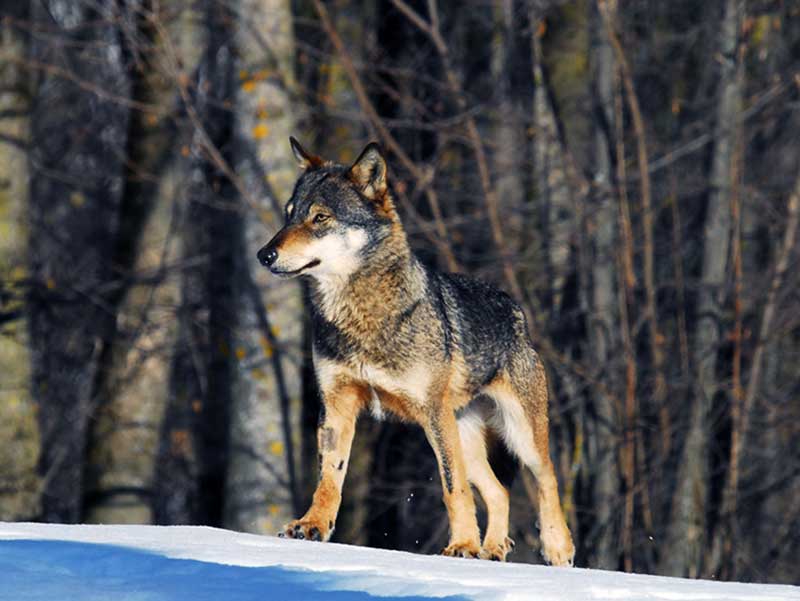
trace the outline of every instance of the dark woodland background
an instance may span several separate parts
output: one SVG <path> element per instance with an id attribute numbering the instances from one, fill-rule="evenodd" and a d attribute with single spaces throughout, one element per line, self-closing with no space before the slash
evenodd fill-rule
<path id="1" fill-rule="evenodd" d="M 532 316 L 531 335 L 548 368 L 551 390 L 551 448 L 580 566 L 727 579 L 800 583 L 800 275 L 800 3 L 788 0 L 586 0 L 565 2 L 538 0 L 398 0 L 325 2 L 317 0 L 0 0 L 0 520 L 206 524 L 270 535 L 305 509 L 316 481 L 316 396 L 301 282 L 271 279 L 254 257 L 279 226 L 297 171 L 287 140 L 291 133 L 321 155 L 347 163 L 373 138 L 383 145 L 390 163 L 392 188 L 414 246 L 426 262 L 490 279 L 522 302 Z M 446 544 L 447 523 L 433 454 L 419 428 L 364 418 L 360 423 L 335 541 L 434 554 Z M 512 491 L 513 561 L 539 562 L 532 480 L 518 476 Z"/>

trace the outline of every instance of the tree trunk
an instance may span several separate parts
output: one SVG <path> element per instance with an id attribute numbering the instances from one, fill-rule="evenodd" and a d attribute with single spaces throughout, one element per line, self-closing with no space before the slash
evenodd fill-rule
<path id="1" fill-rule="evenodd" d="M 124 45 L 126 65 L 131 81 L 131 100 L 154 108 L 150 110 L 135 110 L 131 113 L 127 139 L 127 163 L 113 263 L 116 277 L 105 302 L 108 309 L 101 358 L 94 391 L 97 407 L 90 426 L 86 466 L 86 520 L 99 523 L 148 523 L 152 521 L 151 494 L 159 425 L 167 398 L 170 355 L 176 332 L 171 314 L 178 294 L 176 277 L 166 266 L 177 261 L 174 205 L 174 171 L 168 167 L 172 145 L 177 94 L 169 73 L 158 67 L 165 51 L 164 41 L 140 12 L 154 10 L 149 1 L 141 5 L 137 1 L 122 18 L 123 40 L 135 41 L 135 46 Z M 167 10 L 154 15 L 161 23 Z"/>
<path id="2" fill-rule="evenodd" d="M 39 509 L 38 480 L 36 472 L 39 444 L 34 405 L 30 388 L 29 341 L 23 300 L 26 277 L 25 258 L 27 229 L 25 214 L 28 197 L 28 172 L 27 147 L 30 142 L 29 131 L 30 101 L 29 76 L 18 63 L 26 57 L 28 42 L 26 35 L 11 22 L 0 24 L 0 117 L 0 371 L 2 382 L 0 389 L 0 412 L 4 416 L 0 423 L 0 493 L 0 521 L 32 520 L 37 516 Z M 29 7 L 22 2 L 9 16 L 25 21 L 28 17 Z"/>
<path id="3" fill-rule="evenodd" d="M 284 204 L 291 194 L 298 171 L 287 140 L 296 127 L 290 95 L 294 87 L 294 40 L 290 4 L 285 0 L 241 0 L 237 37 L 240 61 L 237 70 L 242 77 L 236 96 L 238 115 L 236 130 L 237 143 L 234 158 L 237 172 L 254 197 L 263 199 L 249 215 L 245 224 L 239 304 L 240 322 L 236 334 L 236 389 L 232 399 L 231 448 L 226 485 L 225 526 L 239 530 L 274 534 L 300 510 L 296 449 L 300 443 L 301 386 L 303 307 L 299 282 L 278 280 L 258 265 L 254 254 L 282 224 Z"/>
<path id="4" fill-rule="evenodd" d="M 513 66 L 516 59 L 516 35 L 521 16 L 515 8 L 513 0 L 504 0 L 493 7 L 495 31 L 500 31 L 493 44 L 490 68 L 495 96 L 495 110 L 491 113 L 489 134 L 493 161 L 493 175 L 498 197 L 502 200 L 506 236 L 510 252 L 518 253 L 525 225 L 522 219 L 526 197 L 526 164 L 528 160 L 526 128 L 520 103 L 514 92 L 512 81 Z"/>
<path id="5" fill-rule="evenodd" d="M 739 134 L 742 96 L 742 67 L 738 50 L 739 36 L 744 10 L 743 0 L 727 0 L 720 35 L 720 77 L 708 201 L 703 234 L 703 257 L 696 311 L 697 317 L 693 353 L 694 364 L 697 370 L 686 440 L 681 455 L 666 544 L 662 550 L 661 572 L 675 576 L 697 576 L 701 568 L 707 533 L 707 504 L 709 484 L 709 444 L 711 435 L 708 414 L 718 387 L 716 366 L 723 328 L 721 309 L 725 296 L 726 266 L 730 247 L 731 217 L 729 197 L 732 181 L 734 147 Z"/>
<path id="6" fill-rule="evenodd" d="M 160 523 L 197 523 L 218 526 L 222 525 L 229 450 L 230 423 L 237 357 L 234 335 L 238 322 L 238 301 L 241 294 L 242 228 L 242 205 L 234 185 L 231 158 L 235 144 L 233 115 L 228 108 L 234 96 L 235 63 L 233 16 L 228 7 L 207 0 L 201 7 L 203 28 L 194 32 L 194 44 L 203 49 L 196 81 L 188 85 L 189 79 L 177 57 L 171 59 L 191 126 L 192 142 L 181 151 L 189 157 L 189 183 L 186 188 L 187 210 L 181 231 L 184 272 L 177 343 L 171 367 L 171 393 L 162 428 L 156 479 L 155 519 Z"/>
<path id="7" fill-rule="evenodd" d="M 28 296 L 33 393 L 38 402 L 42 451 L 38 468 L 43 479 L 42 520 L 56 522 L 75 522 L 81 518 L 82 470 L 87 422 L 92 411 L 91 398 L 105 309 L 98 285 L 111 279 L 108 259 L 113 253 L 113 237 L 123 180 L 122 158 L 128 110 L 96 90 L 113 90 L 124 97 L 128 87 L 122 64 L 118 32 L 113 25 L 117 15 L 115 2 L 80 3 L 52 0 L 33 4 L 33 21 L 47 31 L 55 30 L 53 36 L 32 36 L 31 52 L 33 61 L 62 68 L 89 85 L 82 86 L 52 70 L 43 71 L 33 100 L 31 161 L 29 263 L 31 286 Z M 54 42 L 68 36 L 73 43 L 65 45 Z"/>
<path id="8" fill-rule="evenodd" d="M 542 67 L 542 54 L 538 31 L 532 35 L 534 84 L 533 109 L 533 122 L 534 134 L 533 145 L 534 179 L 537 201 L 542 207 L 546 233 L 546 248 L 550 280 L 550 303 L 555 315 L 561 310 L 565 284 L 571 268 L 570 259 L 570 243 L 574 228 L 574 193 L 571 189 L 568 173 L 569 164 L 566 158 L 558 128 L 555 112 L 548 91 Z M 537 25 L 539 20 L 531 21 Z"/>
<path id="9" fill-rule="evenodd" d="M 619 350 L 617 304 L 615 292 L 617 284 L 614 270 L 617 240 L 615 226 L 617 219 L 613 198 L 612 134 L 614 123 L 613 93 L 615 64 L 601 16 L 593 2 L 591 21 L 592 86 L 595 118 L 593 135 L 594 151 L 593 186 L 595 207 L 590 230 L 594 232 L 594 250 L 592 266 L 591 313 L 589 320 L 589 341 L 598 376 L 608 389 L 615 390 L 615 357 Z M 619 518 L 620 484 L 619 466 L 617 461 L 620 435 L 617 425 L 620 419 L 613 400 L 606 390 L 597 390 L 594 395 L 595 416 L 590 444 L 593 448 L 593 501 L 597 535 L 593 542 L 593 550 L 590 566 L 602 569 L 617 569 L 619 564 Z"/>

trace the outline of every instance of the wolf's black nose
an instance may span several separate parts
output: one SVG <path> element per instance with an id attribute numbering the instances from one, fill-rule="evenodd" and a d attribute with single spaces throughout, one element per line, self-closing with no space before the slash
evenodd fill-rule
<path id="1" fill-rule="evenodd" d="M 257 254 L 257 258 L 261 264 L 267 267 L 271 266 L 276 260 L 278 255 L 277 250 L 267 245 L 260 250 Z"/>

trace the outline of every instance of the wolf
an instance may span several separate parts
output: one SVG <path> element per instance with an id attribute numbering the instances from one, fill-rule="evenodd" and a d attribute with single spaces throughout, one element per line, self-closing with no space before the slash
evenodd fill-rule
<path id="1" fill-rule="evenodd" d="M 357 417 L 366 408 L 378 414 L 387 413 L 421 425 L 437 459 L 451 534 L 443 555 L 504 561 L 514 544 L 509 537 L 509 494 L 493 472 L 487 456 L 487 438 L 498 437 L 537 479 L 541 551 L 548 564 L 572 566 L 575 548 L 560 505 L 557 482 L 548 448 L 548 393 L 544 366 L 529 340 L 524 312 L 508 295 L 487 284 L 463 275 L 438 272 L 423 265 L 413 254 L 387 183 L 387 163 L 377 143 L 369 143 L 350 167 L 330 162 L 306 151 L 294 137 L 289 142 L 302 172 L 285 207 L 285 226 L 256 254 L 259 262 L 279 278 L 305 277 L 310 280 L 314 367 L 322 399 L 318 436 L 320 477 L 311 506 L 303 517 L 287 523 L 279 536 L 327 541 L 335 528 Z M 480 492 L 488 511 L 486 534 L 481 542 L 471 484 Z"/>

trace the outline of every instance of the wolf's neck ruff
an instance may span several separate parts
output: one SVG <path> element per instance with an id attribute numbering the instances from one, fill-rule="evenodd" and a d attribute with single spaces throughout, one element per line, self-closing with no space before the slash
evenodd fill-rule
<path id="1" fill-rule="evenodd" d="M 386 328 L 404 316 L 425 294 L 424 278 L 426 273 L 411 252 L 404 238 L 389 244 L 367 260 L 362 269 L 346 278 L 326 277 L 314 278 L 312 300 L 316 312 L 343 334 L 365 341 L 383 337 Z"/>

